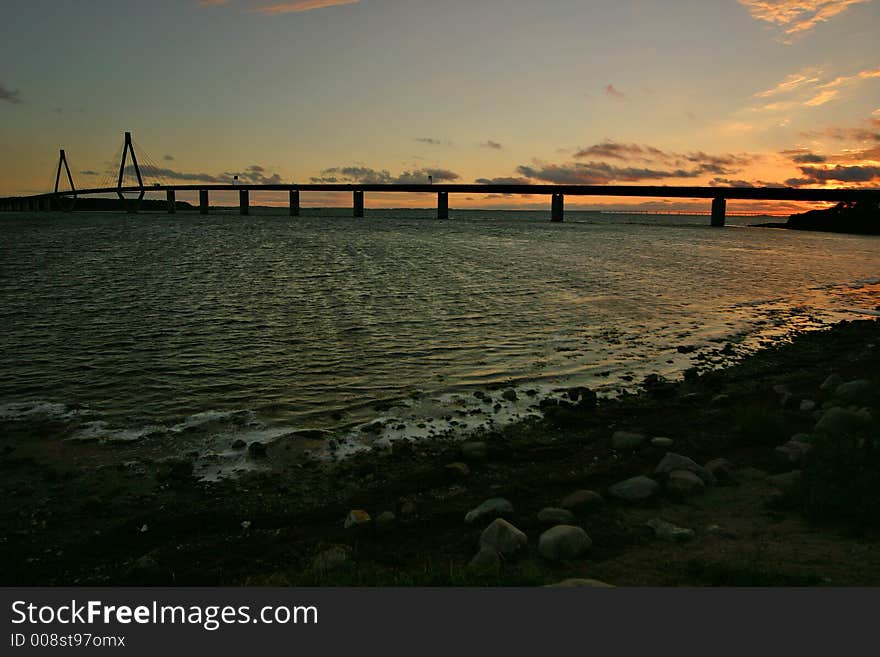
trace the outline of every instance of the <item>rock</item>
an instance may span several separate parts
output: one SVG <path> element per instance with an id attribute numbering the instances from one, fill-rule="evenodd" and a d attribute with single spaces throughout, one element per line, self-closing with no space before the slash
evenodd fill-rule
<path id="1" fill-rule="evenodd" d="M 732 463 L 726 459 L 722 458 L 717 458 L 706 463 L 705 469 L 710 472 L 717 482 L 724 484 L 729 484 L 734 483 L 735 479 L 734 473 L 735 469 Z"/>
<path id="2" fill-rule="evenodd" d="M 787 409 L 793 406 L 796 399 L 791 393 L 787 392 L 780 396 L 780 407 L 783 409 Z"/>
<path id="3" fill-rule="evenodd" d="M 874 387 L 870 381 L 862 379 L 842 383 L 835 388 L 834 395 L 836 399 L 845 404 L 850 405 L 858 405 L 870 403 L 875 392 Z"/>
<path id="4" fill-rule="evenodd" d="M 485 501 L 477 507 L 468 512 L 465 517 L 465 522 L 470 524 L 502 517 L 512 517 L 514 513 L 513 505 L 507 500 L 503 498 L 492 498 Z"/>
<path id="5" fill-rule="evenodd" d="M 488 448 L 487 443 L 480 441 L 470 441 L 462 443 L 461 447 L 461 455 L 464 460 L 472 463 L 477 462 L 482 462 L 486 460 L 488 456 Z"/>
<path id="6" fill-rule="evenodd" d="M 715 477 L 705 468 L 692 459 L 673 452 L 667 452 L 660 462 L 654 470 L 654 474 L 667 475 L 675 470 L 687 470 L 698 476 L 705 484 L 710 485 L 715 483 Z"/>
<path id="7" fill-rule="evenodd" d="M 592 390 L 586 387 L 576 387 L 568 389 L 567 394 L 568 398 L 581 410 L 589 408 L 595 407 L 597 403 L 597 394 Z"/>
<path id="8" fill-rule="evenodd" d="M 707 533 L 712 534 L 710 535 L 718 536 L 730 539 L 736 539 L 738 536 L 735 531 L 726 528 L 722 526 L 715 524 L 711 524 L 706 529 Z"/>
<path id="9" fill-rule="evenodd" d="M 609 487 L 609 494 L 616 498 L 626 501 L 634 502 L 648 499 L 656 495 L 659 489 L 659 484 L 655 481 L 645 476 L 637 476 L 617 483 Z"/>
<path id="10" fill-rule="evenodd" d="M 560 524 L 542 533 L 539 539 L 538 548 L 539 554 L 544 558 L 551 561 L 563 561 L 577 558 L 586 552 L 593 542 L 582 528 L 570 525 Z"/>
<path id="11" fill-rule="evenodd" d="M 717 406 L 726 404 L 730 399 L 728 395 L 724 394 L 718 394 L 711 399 L 711 403 L 713 406 Z"/>
<path id="12" fill-rule="evenodd" d="M 248 447 L 248 451 L 249 455 L 253 458 L 265 458 L 267 455 L 267 449 L 266 445 L 260 442 L 255 441 L 251 443 Z"/>
<path id="13" fill-rule="evenodd" d="M 144 555 L 136 560 L 129 569 L 126 574 L 127 579 L 131 582 L 143 586 L 150 586 L 167 585 L 172 583 L 173 578 L 167 570 L 161 567 L 157 560 L 152 555 Z"/>
<path id="14" fill-rule="evenodd" d="M 344 528 L 346 529 L 363 527 L 371 524 L 372 520 L 368 512 L 363 510 L 353 510 L 349 512 L 344 523 Z"/>
<path id="15" fill-rule="evenodd" d="M 511 388 L 504 390 L 501 396 L 504 400 L 511 402 L 515 402 L 518 400 L 518 396 L 515 390 Z"/>
<path id="16" fill-rule="evenodd" d="M 486 546 L 482 546 L 475 556 L 471 560 L 468 565 L 468 569 L 481 573 L 490 573 L 494 574 L 500 571 L 502 563 L 499 553 L 493 548 Z"/>
<path id="17" fill-rule="evenodd" d="M 573 588 L 577 587 L 592 588 L 614 588 L 614 586 L 598 580 L 583 578 L 574 578 L 570 579 L 566 579 L 554 584 L 548 585 L 544 588 Z"/>
<path id="18" fill-rule="evenodd" d="M 444 467 L 447 477 L 453 480 L 459 480 L 467 478 L 470 474 L 470 469 L 467 464 L 459 462 L 456 462 L 445 465 Z"/>
<path id="19" fill-rule="evenodd" d="M 417 508 L 414 502 L 408 501 L 402 504 L 400 508 L 400 512 L 403 517 L 407 518 L 415 516 L 417 512 Z"/>
<path id="20" fill-rule="evenodd" d="M 380 529 L 387 529 L 392 528 L 396 524 L 397 520 L 396 516 L 393 512 L 389 511 L 385 511 L 378 516 L 375 521 L 376 527 Z"/>
<path id="21" fill-rule="evenodd" d="M 657 518 L 653 518 L 645 523 L 646 526 L 652 529 L 656 537 L 669 542 L 682 542 L 694 538 L 695 534 L 692 529 L 679 527 L 667 521 Z"/>
<path id="22" fill-rule="evenodd" d="M 812 444 L 791 440 L 790 441 L 775 448 L 774 452 L 778 460 L 784 465 L 800 465 L 804 463 L 807 457 L 812 450 Z"/>
<path id="23" fill-rule="evenodd" d="M 573 510 L 594 508 L 603 504 L 604 500 L 601 495 L 591 490 L 578 490 L 569 495 L 562 501 L 561 505 L 564 509 Z"/>
<path id="24" fill-rule="evenodd" d="M 671 496 L 682 499 L 696 495 L 704 491 L 706 485 L 702 479 L 692 471 L 686 470 L 675 470 L 670 473 L 666 481 L 666 490 Z"/>
<path id="25" fill-rule="evenodd" d="M 707 469 L 699 465 L 690 458 L 674 453 L 668 452 L 663 458 L 653 472 L 660 475 L 667 475 L 676 470 L 684 470 L 692 472 L 701 478 L 705 484 L 712 485 L 716 483 L 715 478 Z"/>
<path id="26" fill-rule="evenodd" d="M 835 373 L 833 373 L 826 378 L 824 382 L 820 386 L 820 390 L 826 391 L 827 390 L 833 390 L 837 388 L 843 381 L 842 377 Z"/>
<path id="27" fill-rule="evenodd" d="M 509 557 L 521 551 L 526 550 L 528 541 L 525 534 L 503 518 L 496 518 L 482 533 L 480 537 L 480 546 L 494 549 L 500 556 Z"/>
<path id="28" fill-rule="evenodd" d="M 334 546 L 321 552 L 314 557 L 311 563 L 311 569 L 319 573 L 324 573 L 336 570 L 348 565 L 351 563 L 351 557 L 349 549 L 343 546 Z"/>
<path id="29" fill-rule="evenodd" d="M 810 434 L 802 433 L 798 433 L 791 436 L 790 440 L 798 442 L 807 443 L 812 443 L 812 438 Z"/>
<path id="30" fill-rule="evenodd" d="M 630 449 L 635 449 L 642 445 L 646 440 L 646 436 L 639 433 L 624 431 L 616 431 L 612 437 L 612 447 L 617 450 Z"/>
<path id="31" fill-rule="evenodd" d="M 247 448 L 247 442 L 242 439 L 237 439 L 232 443 L 231 448 L 237 450 L 241 450 Z"/>
<path id="32" fill-rule="evenodd" d="M 866 427 L 867 423 L 864 417 L 853 411 L 839 407 L 832 407 L 826 411 L 816 424 L 814 428 L 814 433 L 820 433 L 832 436 L 837 436 L 858 433 Z"/>
<path id="33" fill-rule="evenodd" d="M 789 472 L 784 473 L 768 477 L 767 480 L 772 486 L 784 492 L 794 489 L 800 482 L 802 478 L 802 470 L 794 470 Z"/>
<path id="34" fill-rule="evenodd" d="M 786 394 L 790 394 L 790 391 L 787 385 L 781 384 L 777 384 L 773 386 L 773 390 L 776 394 L 781 396 Z"/>
<path id="35" fill-rule="evenodd" d="M 755 481 L 762 481 L 767 479 L 769 475 L 766 471 L 750 466 L 739 469 L 736 474 L 740 478 L 744 480 Z"/>
<path id="36" fill-rule="evenodd" d="M 674 444 L 674 440 L 667 437 L 655 437 L 650 440 L 652 446 L 665 449 L 671 448 Z"/>
<path id="37" fill-rule="evenodd" d="M 808 412 L 813 411 L 816 407 L 816 402 L 812 400 L 808 399 L 803 399 L 799 406 L 799 410 L 803 412 Z"/>
<path id="38" fill-rule="evenodd" d="M 540 523 L 546 525 L 566 524 L 572 522 L 575 516 L 569 509 L 548 507 L 543 509 L 537 514 L 537 518 Z"/>

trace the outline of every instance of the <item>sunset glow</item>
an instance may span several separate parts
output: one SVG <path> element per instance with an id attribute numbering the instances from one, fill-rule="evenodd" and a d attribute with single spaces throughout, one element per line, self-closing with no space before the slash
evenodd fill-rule
<path id="1" fill-rule="evenodd" d="M 870 0 L 730 0 L 705 6 L 680 1 L 662 3 L 499 0 L 441 3 L 388 0 L 313 0 L 282 3 L 263 0 L 163 0 L 152 3 L 98 1 L 87 4 L 9 3 L 1 48 L 6 64 L 0 83 L 4 159 L 0 165 L 0 194 L 32 194 L 50 190 L 59 147 L 66 148 L 78 188 L 93 187 L 114 171 L 123 131 L 131 130 L 148 163 L 147 182 L 224 182 L 234 177 L 255 182 L 409 182 L 519 182 L 530 183 L 831 187 L 877 187 L 880 182 L 880 66 L 875 41 L 880 29 L 880 3 Z M 640 199 L 570 199 L 569 206 L 706 211 L 705 203 Z M 529 208 L 546 206 L 546 198 L 455 195 L 453 207 Z M 738 202 L 730 210 L 787 213 L 798 204 Z M 71 25 L 88 25 L 103 38 L 74 43 L 68 33 Z M 338 195 L 312 195 L 303 198 L 303 204 L 342 205 L 350 201 Z M 380 206 L 419 205 L 419 197 L 367 199 Z M 282 205 L 286 199 L 266 193 L 253 202 Z"/>

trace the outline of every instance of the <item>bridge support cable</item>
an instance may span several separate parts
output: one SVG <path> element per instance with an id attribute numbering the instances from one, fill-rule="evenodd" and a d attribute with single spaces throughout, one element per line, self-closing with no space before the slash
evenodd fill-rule
<path id="1" fill-rule="evenodd" d="M 54 197 L 57 204 L 63 211 L 68 212 L 72 211 L 75 205 L 76 199 L 76 189 L 64 149 L 60 149 L 59 161 L 56 172 L 54 190 Z M 69 184 L 72 195 L 68 196 L 62 196 L 59 194 L 61 182 L 62 167 L 66 173 L 66 177 Z"/>
<path id="2" fill-rule="evenodd" d="M 131 213 L 136 213 L 145 194 L 143 180 L 135 151 L 133 146 L 130 132 L 125 132 L 123 150 L 116 187 L 118 196 L 126 206 L 126 210 Z M 126 168 L 127 155 L 131 154 L 132 166 L 138 182 L 139 193 L 136 199 L 127 199 L 122 191 Z"/>

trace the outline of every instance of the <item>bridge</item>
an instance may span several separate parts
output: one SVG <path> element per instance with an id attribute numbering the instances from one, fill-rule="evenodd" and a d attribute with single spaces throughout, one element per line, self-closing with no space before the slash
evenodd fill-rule
<path id="1" fill-rule="evenodd" d="M 165 192 L 168 213 L 176 213 L 176 192 L 199 192 L 199 213 L 210 213 L 210 191 L 238 191 L 240 214 L 245 216 L 250 213 L 250 192 L 289 192 L 289 216 L 300 216 L 300 192 L 347 192 L 352 194 L 353 217 L 364 217 L 364 193 L 428 193 L 437 195 L 437 216 L 440 220 L 449 218 L 449 194 L 474 194 L 545 195 L 550 197 L 550 221 L 563 222 L 565 196 L 592 196 L 661 198 L 711 199 L 711 226 L 724 226 L 727 200 L 755 200 L 821 202 L 880 202 L 880 189 L 809 189 L 778 187 L 719 187 L 697 186 L 501 184 L 449 184 L 413 183 L 367 184 L 323 183 L 319 184 L 211 183 L 171 185 L 163 184 L 145 185 L 130 134 L 126 131 L 117 181 L 114 186 L 77 190 L 67 160 L 65 151 L 61 149 L 53 192 L 28 196 L 0 198 L 0 211 L 75 211 L 77 197 L 115 194 L 124 201 L 129 212 L 136 212 L 147 192 Z M 124 185 L 125 171 L 133 171 L 138 185 Z M 61 189 L 62 173 L 66 174 L 70 189 Z M 126 168 L 128 153 L 132 163 Z M 137 195 L 130 199 L 126 194 Z"/>

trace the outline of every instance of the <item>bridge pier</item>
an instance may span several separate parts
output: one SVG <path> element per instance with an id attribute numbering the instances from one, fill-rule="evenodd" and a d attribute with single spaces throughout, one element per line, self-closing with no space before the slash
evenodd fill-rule
<path id="1" fill-rule="evenodd" d="M 364 217 L 364 192 L 359 190 L 353 192 L 353 217 Z"/>
<path id="2" fill-rule="evenodd" d="M 712 203 L 711 218 L 711 226 L 716 227 L 725 227 L 726 211 L 726 198 L 718 197 L 713 199 Z"/>
<path id="3" fill-rule="evenodd" d="M 199 192 L 200 214 L 205 215 L 209 214 L 209 195 L 208 190 L 200 190 Z"/>
<path id="4" fill-rule="evenodd" d="M 553 194 L 551 201 L 551 222 L 563 222 L 564 218 L 564 194 Z"/>
<path id="5" fill-rule="evenodd" d="M 448 192 L 438 192 L 438 219 L 448 219 L 449 215 Z"/>
<path id="6" fill-rule="evenodd" d="M 239 194 L 240 202 L 240 215 L 245 216 L 249 215 L 249 190 L 240 190 Z"/>
<path id="7" fill-rule="evenodd" d="M 176 194 L 174 189 L 170 189 L 166 191 L 167 213 L 170 214 L 176 214 Z"/>
<path id="8" fill-rule="evenodd" d="M 300 216 L 300 194 L 299 190 L 290 190 L 289 195 L 289 211 L 291 217 L 296 217 Z"/>

